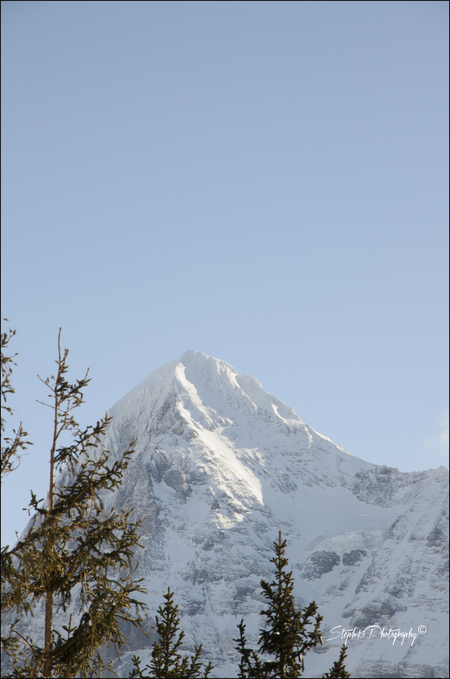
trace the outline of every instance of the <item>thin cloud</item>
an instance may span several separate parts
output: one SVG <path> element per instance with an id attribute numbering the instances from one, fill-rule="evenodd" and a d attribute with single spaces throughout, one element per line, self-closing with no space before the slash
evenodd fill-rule
<path id="1" fill-rule="evenodd" d="M 447 409 L 443 414 L 437 427 L 432 437 L 425 442 L 424 446 L 426 454 L 431 457 L 436 461 L 440 462 L 446 466 L 448 466 L 449 452 L 449 412 Z"/>

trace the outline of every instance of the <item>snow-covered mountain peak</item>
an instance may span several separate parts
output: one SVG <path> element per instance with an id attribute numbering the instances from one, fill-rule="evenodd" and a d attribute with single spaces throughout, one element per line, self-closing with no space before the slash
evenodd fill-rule
<path id="1" fill-rule="evenodd" d="M 166 393 L 170 391 L 179 391 L 181 385 L 189 391 L 194 387 L 207 383 L 225 381 L 238 373 L 229 364 L 221 360 L 212 358 L 201 352 L 192 350 L 188 350 L 180 357 L 158 368 L 129 392 L 111 408 L 111 412 L 119 412 L 127 402 L 135 400 L 137 396 L 141 400 L 151 392 Z"/>
<path id="2" fill-rule="evenodd" d="M 266 419 L 271 418 L 289 427 L 298 427 L 303 422 L 292 409 L 264 390 L 259 381 L 250 375 L 240 374 L 229 364 L 198 351 L 189 350 L 177 359 L 159 368 L 139 384 L 109 410 L 114 417 L 119 417 L 139 404 L 148 403 L 154 411 L 165 402 L 170 395 L 175 396 L 178 403 L 182 403 L 185 409 L 197 411 L 202 410 L 204 414 L 213 411 L 234 422 L 238 411 Z"/>
<path id="3" fill-rule="evenodd" d="M 280 527 L 291 546 L 289 554 L 296 578 L 296 595 L 301 603 L 317 600 L 331 626 L 393 625 L 410 628 L 413 624 L 432 625 L 433 635 L 422 641 L 422 654 L 414 647 L 399 654 L 396 650 L 384 664 L 379 659 L 385 652 L 374 645 L 355 647 L 348 666 L 359 676 L 409 676 L 406 669 L 419 665 L 422 676 L 445 676 L 445 652 L 436 662 L 433 651 L 443 617 L 435 624 L 436 604 L 427 605 L 432 600 L 445 566 L 445 496 L 448 480 L 443 470 L 406 474 L 386 466 L 377 466 L 352 455 L 302 422 L 294 410 L 264 390 L 257 378 L 237 372 L 230 364 L 197 351 L 190 351 L 155 371 L 111 409 L 114 418 L 105 443 L 115 451 L 133 435 L 138 437 L 135 458 L 121 493 L 127 506 L 134 506 L 139 514 L 153 517 L 148 525 L 143 573 L 148 579 L 150 604 L 155 610 L 168 584 L 176 589 L 188 639 L 213 649 L 210 656 L 217 664 L 218 676 L 233 676 L 235 614 L 247 616 L 249 634 L 257 635 L 260 605 L 257 594 L 260 577 L 267 577 L 272 542 Z M 330 645 L 311 664 L 316 676 L 330 667 L 337 654 Z M 420 573 L 425 566 L 430 582 L 425 594 Z"/>

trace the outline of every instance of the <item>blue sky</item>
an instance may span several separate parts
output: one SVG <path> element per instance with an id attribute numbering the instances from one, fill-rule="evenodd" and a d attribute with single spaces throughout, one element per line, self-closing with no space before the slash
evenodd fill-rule
<path id="1" fill-rule="evenodd" d="M 10 424 L 22 421 L 34 444 L 18 470 L 3 482 L 2 545 L 25 526 L 30 487 L 41 497 L 46 494 L 51 430 L 50 411 L 36 403 L 46 392 L 36 376 L 53 374 L 59 326 L 70 353 L 71 378 L 81 377 L 88 366 L 92 379 L 79 420 L 93 424 L 106 410 L 155 369 L 193 348 L 229 362 L 240 372 L 254 375 L 265 389 L 289 405 L 313 428 L 365 460 L 413 471 L 448 465 L 448 2 L 2 2 L 2 314 L 17 331 L 11 348 L 19 353 L 13 381 L 17 393 L 9 402 L 17 410 Z"/>

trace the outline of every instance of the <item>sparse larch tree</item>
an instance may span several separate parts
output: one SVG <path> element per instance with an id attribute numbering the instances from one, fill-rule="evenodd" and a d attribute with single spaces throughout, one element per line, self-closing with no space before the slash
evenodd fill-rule
<path id="1" fill-rule="evenodd" d="M 144 619 L 142 615 L 143 604 L 135 596 L 144 590 L 132 567 L 132 556 L 139 539 L 138 530 L 140 521 L 132 522 L 130 512 L 104 511 L 100 493 L 118 489 L 133 452 L 134 440 L 116 461 L 110 463 L 110 451 L 101 448 L 101 440 L 111 419 L 108 415 L 94 426 L 81 429 L 74 417 L 73 411 L 83 404 L 83 390 L 90 381 L 87 376 L 71 385 L 66 379 L 68 350 L 61 351 L 60 332 L 58 338 L 57 374 L 43 381 L 50 392 L 50 403 L 44 402 L 53 410 L 53 432 L 50 450 L 50 479 L 47 503 L 37 499 L 33 491 L 29 506 L 36 512 L 27 531 L 12 549 L 2 548 L 2 619 L 7 611 L 16 618 L 9 626 L 7 635 L 2 638 L 2 647 L 9 659 L 12 677 L 98 677 L 105 666 L 100 654 L 102 644 L 113 644 L 118 652 L 126 640 L 120 628 L 120 621 L 128 621 L 142 630 Z M 22 634 L 16 624 L 25 616 L 31 614 L 39 601 L 45 601 L 45 625 L 44 644 L 40 645 Z M 55 472 L 63 472 L 62 481 L 55 485 Z M 69 445 L 61 445 L 62 436 L 72 436 Z"/>

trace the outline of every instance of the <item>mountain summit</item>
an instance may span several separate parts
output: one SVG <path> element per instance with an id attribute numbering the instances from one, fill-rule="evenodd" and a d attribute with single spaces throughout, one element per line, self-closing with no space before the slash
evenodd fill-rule
<path id="1" fill-rule="evenodd" d="M 138 437 L 135 456 L 115 503 L 136 510 L 138 517 L 145 517 L 143 550 L 136 556 L 147 585 L 150 612 L 153 616 L 168 586 L 175 592 L 188 647 L 203 643 L 206 660 L 213 660 L 216 676 L 233 676 L 237 673 L 236 624 L 244 616 L 249 637 L 255 643 L 261 621 L 260 578 L 271 578 L 272 544 L 280 528 L 287 541 L 298 606 L 315 599 L 324 618 L 324 646 L 306 659 L 309 676 L 327 671 L 337 657 L 341 631 L 355 628 L 355 633 L 377 625 L 362 638 L 350 640 L 347 667 L 354 676 L 446 676 L 447 619 L 444 576 L 448 563 L 448 530 L 446 519 L 448 475 L 445 469 L 403 474 L 396 469 L 370 464 L 342 449 L 306 425 L 292 409 L 265 391 L 254 377 L 239 374 L 229 363 L 189 350 L 178 359 L 158 369 L 110 409 L 114 417 L 105 440 L 106 447 L 117 454 L 133 435 Z M 379 629 L 416 633 L 419 626 L 427 632 L 404 642 L 380 638 Z M 136 650 L 145 661 L 150 651 L 140 644 L 124 660 L 124 670 Z"/>
<path id="2" fill-rule="evenodd" d="M 446 468 L 405 474 L 393 468 L 371 464 L 347 452 L 305 424 L 292 409 L 265 391 L 254 377 L 239 374 L 229 363 L 189 350 L 178 359 L 156 370 L 111 408 L 112 419 L 103 442 L 114 458 L 135 435 L 138 440 L 122 486 L 112 497 L 105 496 L 105 505 L 135 510 L 135 518 L 144 518 L 142 548 L 136 554 L 140 576 L 145 578 L 149 614 L 153 618 L 169 585 L 175 594 L 186 636 L 186 651 L 192 652 L 195 644 L 203 643 L 204 661 L 214 663 L 213 676 L 236 677 L 239 661 L 233 638 L 237 636 L 237 624 L 244 617 L 249 644 L 255 648 L 264 604 L 259 580 L 272 578 L 273 543 L 280 529 L 287 542 L 287 554 L 295 582 L 294 594 L 299 607 L 315 600 L 323 617 L 323 644 L 304 659 L 308 676 L 322 676 L 338 657 L 343 631 L 353 629 L 346 666 L 353 677 L 448 677 L 448 582 L 448 525 L 447 521 L 448 475 Z M 139 654 L 144 664 L 150 660 L 151 640 L 129 633 L 130 648 L 117 668 L 118 676 L 128 676 L 132 655 Z"/>

